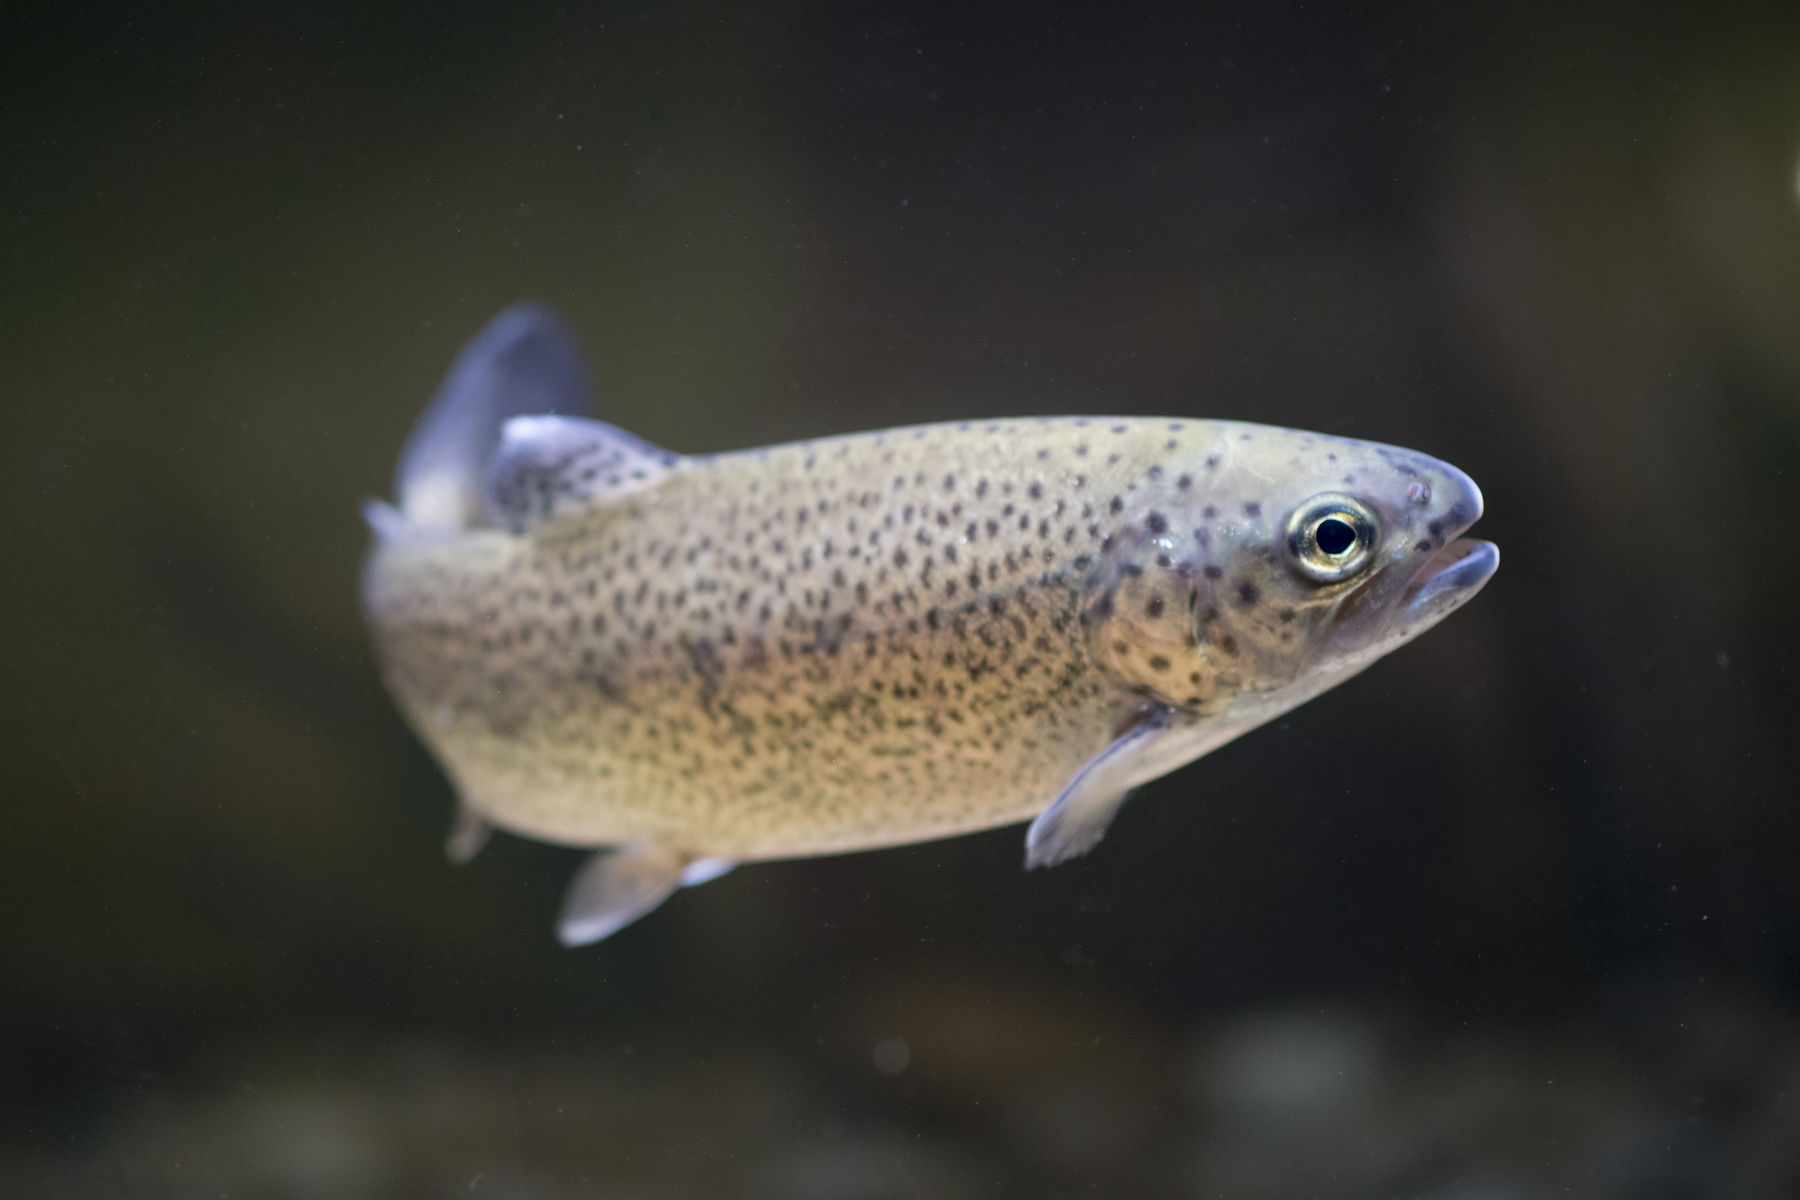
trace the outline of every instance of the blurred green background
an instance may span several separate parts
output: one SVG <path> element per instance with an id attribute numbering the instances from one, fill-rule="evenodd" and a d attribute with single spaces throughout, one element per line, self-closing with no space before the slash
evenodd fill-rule
<path id="1" fill-rule="evenodd" d="M 17 1196 L 1254 1197 L 1800 1196 L 1800 516 L 1800 10 L 1767 6 L 792 4 L 7 6 L 0 10 L 0 490 L 7 510 L 0 858 L 0 1192 Z M 582 338 L 607 420 L 682 452 L 963 416 L 1087 412 L 1234 417 L 1391 441 L 1447 458 L 1481 482 L 1505 565 L 1477 604 L 1359 679 L 1141 793 L 1090 858 L 1026 875 L 1019 829 L 882 853 L 741 868 L 591 951 L 559 950 L 550 923 L 576 853 L 503 837 L 466 869 L 442 861 L 449 789 L 380 690 L 355 602 L 363 496 L 386 493 L 398 446 L 460 344 L 519 297 L 557 305 Z"/>

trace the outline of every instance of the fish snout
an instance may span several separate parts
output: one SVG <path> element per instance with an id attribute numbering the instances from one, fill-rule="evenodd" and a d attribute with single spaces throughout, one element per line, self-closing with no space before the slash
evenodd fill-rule
<path id="1" fill-rule="evenodd" d="M 1480 488 L 1467 474 L 1446 463 L 1439 463 L 1435 488 L 1442 515 L 1428 522 L 1427 532 L 1436 546 L 1403 591 L 1399 614 L 1403 623 L 1415 629 L 1437 620 L 1474 595 L 1498 569 L 1500 551 L 1494 543 L 1461 536 L 1483 515 L 1484 503 Z"/>
<path id="2" fill-rule="evenodd" d="M 1443 543 L 1452 542 L 1479 520 L 1484 511 L 1484 502 L 1481 490 L 1472 478 L 1454 466 L 1440 461 L 1436 463 L 1438 478 L 1434 486 L 1435 497 L 1441 513 L 1428 527 L 1432 535 Z"/>

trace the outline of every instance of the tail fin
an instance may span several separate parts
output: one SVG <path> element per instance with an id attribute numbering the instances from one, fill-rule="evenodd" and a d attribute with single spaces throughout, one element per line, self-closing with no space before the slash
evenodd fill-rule
<path id="1" fill-rule="evenodd" d="M 486 463 L 500 439 L 501 427 L 513 416 L 549 414 L 580 416 L 587 410 L 588 383 L 574 338 L 562 320 L 546 306 L 520 302 L 497 315 L 461 351 L 403 447 L 395 482 L 399 514 L 414 532 L 451 532 L 480 522 L 482 484 Z"/>

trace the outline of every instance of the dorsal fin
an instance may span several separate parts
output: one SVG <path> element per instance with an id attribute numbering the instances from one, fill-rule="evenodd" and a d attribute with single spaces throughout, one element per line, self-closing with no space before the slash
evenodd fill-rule
<path id="1" fill-rule="evenodd" d="M 519 534 L 551 518 L 608 504 L 661 482 L 680 457 L 608 424 L 588 419 L 551 416 L 520 416 L 506 422 L 482 488 L 486 521 Z"/>
<path id="2" fill-rule="evenodd" d="M 572 417 L 587 411 L 588 384 L 573 336 L 555 312 L 540 304 L 520 303 L 501 312 L 461 350 L 402 450 L 396 482 L 396 500 L 405 520 L 415 531 L 452 531 L 468 527 L 482 519 L 482 475 L 508 420 L 522 414 L 559 414 Z"/>

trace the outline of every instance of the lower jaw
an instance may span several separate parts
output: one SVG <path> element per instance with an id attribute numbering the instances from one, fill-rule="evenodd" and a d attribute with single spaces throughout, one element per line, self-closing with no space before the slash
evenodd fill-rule
<path id="1" fill-rule="evenodd" d="M 1402 612 L 1411 618 L 1432 615 L 1455 606 L 1472 596 L 1492 575 L 1498 564 L 1498 548 L 1493 543 L 1471 538 L 1459 538 L 1445 545 L 1432 555 L 1404 591 L 1401 600 Z"/>

